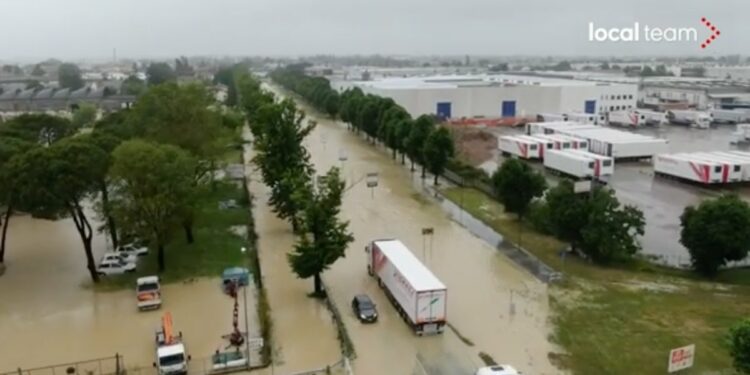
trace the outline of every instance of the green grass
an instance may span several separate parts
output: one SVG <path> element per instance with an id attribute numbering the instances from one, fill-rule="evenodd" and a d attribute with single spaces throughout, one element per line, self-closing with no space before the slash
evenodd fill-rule
<path id="1" fill-rule="evenodd" d="M 247 200 L 241 188 L 228 183 L 217 182 L 215 190 L 206 190 L 199 201 L 194 230 L 195 243 L 189 245 L 182 230 L 175 231 L 174 238 L 165 248 L 166 271 L 159 275 L 164 283 L 184 281 L 199 277 L 218 277 L 225 267 L 247 265 L 247 255 L 243 255 L 240 249 L 249 245 L 247 239 L 230 231 L 231 226 L 246 226 L 250 218 L 249 209 L 242 204 Z M 102 282 L 96 285 L 96 289 L 105 290 L 128 288 L 134 287 L 136 278 L 147 275 L 157 275 L 157 262 L 156 251 L 152 248 L 147 256 L 140 259 L 136 273 L 123 275 L 103 277 Z M 228 199 L 235 199 L 241 206 L 240 208 L 225 210 L 218 209 L 218 202 Z"/>
<path id="2" fill-rule="evenodd" d="M 557 364 L 578 374 L 665 374 L 668 354 L 671 348 L 689 344 L 696 344 L 696 360 L 694 368 L 684 373 L 691 374 L 725 371 L 731 373 L 731 362 L 724 340 L 729 327 L 750 312 L 750 269 L 724 270 L 714 282 L 703 279 L 688 271 L 669 269 L 638 260 L 609 267 L 598 266 L 569 255 L 564 262 L 557 253 L 566 245 L 555 238 L 537 232 L 527 223 L 522 223 L 504 212 L 502 205 L 475 189 L 449 188 L 442 191 L 447 198 L 463 206 L 466 211 L 486 223 L 512 242 L 517 243 L 552 267 L 565 274 L 565 282 L 552 286 L 550 299 L 553 310 L 554 340 L 566 353 L 549 353 Z"/>

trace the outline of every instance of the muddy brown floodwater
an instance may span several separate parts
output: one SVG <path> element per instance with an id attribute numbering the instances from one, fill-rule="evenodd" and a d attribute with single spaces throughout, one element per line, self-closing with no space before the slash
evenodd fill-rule
<path id="1" fill-rule="evenodd" d="M 95 292 L 91 288 L 81 241 L 71 220 L 50 221 L 34 219 L 28 216 L 13 217 L 10 225 L 6 258 L 7 269 L 0 282 L 0 372 L 13 370 L 19 367 L 26 368 L 111 356 L 117 353 L 124 355 L 126 367 L 151 367 L 154 357 L 154 332 L 160 325 L 161 312 L 171 312 L 176 330 L 182 331 L 190 353 L 196 362 L 207 356 L 226 343 L 220 336 L 231 331 L 233 301 L 219 291 L 219 279 L 201 279 L 188 283 L 170 284 L 163 286 L 164 305 L 161 310 L 149 312 L 137 312 L 133 291 Z M 105 237 L 96 234 L 94 241 L 96 260 L 106 249 Z M 254 306 L 252 293 L 248 293 L 249 306 Z"/>
<path id="2" fill-rule="evenodd" d="M 548 361 L 548 353 L 558 350 L 548 340 L 548 287 L 517 266 L 491 246 L 451 220 L 438 204 L 423 196 L 419 190 L 422 183 L 418 176 L 390 158 L 390 153 L 366 143 L 363 139 L 345 130 L 344 125 L 316 115 L 314 111 L 303 105 L 308 115 L 318 121 L 317 129 L 305 140 L 318 173 L 322 174 L 333 166 L 340 166 L 348 186 L 362 179 L 369 172 L 379 173 L 379 185 L 372 191 L 361 181 L 345 194 L 342 214 L 355 238 L 344 258 L 339 260 L 324 275 L 332 296 L 342 311 L 357 352 L 354 368 L 360 374 L 471 374 L 482 363 L 477 353 L 486 352 L 499 363 L 509 363 L 528 374 L 556 374 L 561 372 Z M 396 238 L 402 241 L 448 286 L 448 320 L 471 345 L 463 341 L 451 330 L 435 337 L 416 337 L 401 319 L 372 278 L 367 275 L 364 247 L 368 241 L 382 238 Z M 352 296 L 363 292 L 372 297 L 379 309 L 379 322 L 371 325 L 361 325 L 349 309 Z M 421 233 L 425 227 L 434 228 L 434 239 L 424 238 Z M 346 161 L 340 161 L 340 155 L 346 155 Z"/>
<path id="3" fill-rule="evenodd" d="M 253 173 L 252 166 L 248 166 L 249 188 L 255 199 L 253 212 L 255 223 L 262 274 L 271 310 L 273 323 L 273 341 L 274 373 L 289 374 L 321 368 L 336 362 L 341 358 L 336 332 L 330 313 L 321 301 L 307 297 L 313 288 L 312 279 L 302 280 L 297 278 L 290 269 L 286 254 L 293 249 L 294 239 L 289 222 L 278 219 L 267 204 L 269 189 L 261 182 L 259 173 Z M 250 160 L 253 154 L 249 147 L 246 150 L 246 160 Z"/>

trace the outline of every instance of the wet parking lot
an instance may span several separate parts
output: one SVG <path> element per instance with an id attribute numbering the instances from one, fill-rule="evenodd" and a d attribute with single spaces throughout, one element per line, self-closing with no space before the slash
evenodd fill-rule
<path id="1" fill-rule="evenodd" d="M 654 255 L 673 265 L 684 265 L 689 263 L 689 256 L 686 249 L 679 242 L 680 223 L 679 218 L 686 206 L 698 204 L 704 199 L 718 196 L 724 192 L 734 192 L 747 197 L 750 192 L 750 188 L 742 185 L 718 188 L 707 188 L 676 180 L 655 176 L 650 161 L 616 162 L 614 175 L 609 179 L 609 186 L 615 189 L 617 196 L 623 203 L 635 205 L 644 212 L 646 223 L 645 235 L 641 239 L 644 254 Z M 671 125 L 664 125 L 657 128 L 644 128 L 635 130 L 636 133 L 669 139 L 669 152 L 715 151 L 730 150 L 748 150 L 747 146 L 730 145 L 731 134 L 736 128 L 731 125 L 721 125 L 708 129 L 700 129 Z M 521 134 L 521 129 L 492 129 L 497 134 Z M 483 167 L 491 171 L 502 160 L 502 156 L 497 156 L 497 160 L 486 162 Z M 557 177 L 548 174 L 551 180 L 556 181 Z M 536 163 L 541 170 L 541 163 Z M 620 128 L 612 129 L 625 130 Z"/>

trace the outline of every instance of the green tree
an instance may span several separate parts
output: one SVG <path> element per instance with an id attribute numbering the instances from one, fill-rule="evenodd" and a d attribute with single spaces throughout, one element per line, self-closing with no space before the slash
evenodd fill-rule
<path id="1" fill-rule="evenodd" d="M 407 153 L 407 142 L 413 126 L 413 121 L 410 119 L 405 119 L 400 121 L 395 131 L 396 143 L 397 150 L 401 153 L 401 165 L 405 164 L 405 157 Z"/>
<path id="2" fill-rule="evenodd" d="M 499 201 L 504 205 L 506 211 L 514 213 L 521 219 L 534 198 L 542 196 L 546 188 L 546 182 L 543 176 L 531 168 L 528 164 L 516 159 L 507 159 L 495 172 L 491 178 L 491 184 L 494 192 Z"/>
<path id="3" fill-rule="evenodd" d="M 177 80 L 177 75 L 173 69 L 166 63 L 151 63 L 148 67 L 146 71 L 147 79 L 149 85 L 152 86 L 158 85 L 169 82 L 173 82 Z"/>
<path id="4" fill-rule="evenodd" d="M 110 197 L 111 193 L 110 180 L 107 174 L 112 163 L 112 152 L 123 140 L 108 132 L 101 130 L 94 130 L 93 132 L 77 137 L 78 140 L 89 142 L 97 147 L 104 152 L 105 158 L 106 168 L 99 170 L 100 174 L 94 177 L 100 201 L 95 207 L 96 210 L 105 223 L 104 229 L 110 236 L 114 248 L 119 247 L 119 241 L 118 230 L 114 216 Z"/>
<path id="5" fill-rule="evenodd" d="M 411 170 L 414 171 L 414 163 L 416 162 L 422 165 L 422 178 L 426 178 L 426 172 L 423 157 L 423 148 L 427 138 L 434 128 L 434 120 L 429 116 L 423 115 L 416 119 L 416 120 L 411 127 L 410 132 L 405 142 L 405 150 L 411 161 Z"/>
<path id="6" fill-rule="evenodd" d="M 94 282 L 98 282 L 99 278 L 94 261 L 92 250 L 93 229 L 84 209 L 83 202 L 97 191 L 97 177 L 106 172 L 106 154 L 92 143 L 73 138 L 69 138 L 45 148 L 35 148 L 10 160 L 7 174 L 12 175 L 18 201 L 23 203 L 23 209 L 38 217 L 55 220 L 70 216 L 82 240 L 86 257 L 87 268 Z"/>
<path id="7" fill-rule="evenodd" d="M 325 97 L 323 106 L 325 111 L 331 118 L 335 118 L 338 113 L 340 103 L 340 97 L 336 91 L 330 91 Z"/>
<path id="8" fill-rule="evenodd" d="M 82 78 L 81 71 L 77 65 L 68 63 L 64 63 L 59 66 L 58 71 L 58 81 L 61 88 L 67 88 L 71 90 L 76 90 L 81 88 L 84 86 L 84 82 Z"/>
<path id="9" fill-rule="evenodd" d="M 75 129 L 69 120 L 61 117 L 44 114 L 23 114 L 4 123 L 0 124 L 0 137 L 13 137 L 47 146 L 75 133 Z"/>
<path id="10" fill-rule="evenodd" d="M 132 75 L 125 79 L 122 83 L 120 91 L 122 95 L 131 95 L 138 96 L 144 93 L 147 89 L 146 83 L 135 75 Z"/>
<path id="11" fill-rule="evenodd" d="M 733 366 L 739 373 L 750 374 L 750 319 L 744 319 L 731 327 L 729 335 L 729 343 L 730 355 L 733 360 Z"/>
<path id="12" fill-rule="evenodd" d="M 575 193 L 573 184 L 570 180 L 564 179 L 556 186 L 548 191 L 545 196 L 546 205 L 548 209 L 548 218 L 551 231 L 558 238 L 569 243 L 573 251 L 577 250 L 583 241 L 582 232 L 588 221 L 588 196 Z"/>
<path id="13" fill-rule="evenodd" d="M 39 81 L 35 80 L 28 80 L 25 87 L 26 90 L 39 90 L 43 88 L 44 87 Z"/>
<path id="14" fill-rule="evenodd" d="M 175 59 L 175 74 L 178 76 L 192 76 L 194 73 L 194 68 L 190 65 L 188 59 L 184 56 Z"/>
<path id="15" fill-rule="evenodd" d="M 17 138 L 9 137 L 0 137 L 0 181 L 4 181 L 0 186 L 0 207 L 4 208 L 0 221 L 2 224 L 2 233 L 0 239 L 0 265 L 4 262 L 6 246 L 7 232 L 10 220 L 14 212 L 14 208 L 19 204 L 16 201 L 16 191 L 15 177 L 9 169 L 9 163 L 12 158 L 17 157 L 32 148 L 33 144 Z"/>
<path id="16" fill-rule="evenodd" d="M 45 75 L 46 73 L 40 64 L 36 64 L 33 69 L 31 73 L 32 76 L 36 77 L 40 77 Z"/>
<path id="17" fill-rule="evenodd" d="M 444 127 L 440 127 L 431 133 L 425 142 L 423 149 L 424 158 L 427 168 L 434 176 L 434 184 L 438 186 L 438 181 L 439 177 L 444 171 L 449 159 L 454 155 L 454 146 L 452 137 L 449 130 Z"/>
<path id="18" fill-rule="evenodd" d="M 721 266 L 725 265 L 727 261 L 734 261 L 746 258 L 750 247 L 750 206 L 744 201 L 735 195 L 724 195 L 718 198 L 704 201 L 698 206 L 688 206 L 680 217 L 682 227 L 680 241 L 688 250 L 691 256 L 693 269 L 706 276 L 715 276 Z"/>
<path id="19" fill-rule="evenodd" d="M 313 295 L 323 297 L 325 293 L 322 287 L 320 275 L 326 270 L 337 260 L 345 255 L 345 250 L 353 240 L 353 236 L 348 230 L 348 222 L 342 222 L 339 218 L 340 208 L 344 191 L 345 184 L 340 178 L 338 169 L 334 167 L 322 178 L 317 191 L 305 195 L 309 197 L 304 203 L 302 227 L 298 234 L 298 239 L 293 252 L 288 254 L 288 259 L 292 269 L 300 278 L 304 279 L 314 277 L 314 290 Z"/>
<path id="20" fill-rule="evenodd" d="M 160 273 L 166 269 L 165 248 L 172 238 L 174 233 L 183 223 L 182 213 L 186 205 L 194 205 L 195 188 L 193 177 L 197 162 L 188 153 L 173 145 L 151 143 L 141 140 L 131 140 L 122 143 L 113 151 L 110 175 L 114 182 L 112 185 L 115 198 L 113 202 L 114 213 L 124 232 L 137 234 L 142 238 L 149 239 L 157 248 L 158 269 Z"/>
<path id="21" fill-rule="evenodd" d="M 645 222 L 642 212 L 633 206 L 627 205 L 623 207 L 615 196 L 613 190 L 596 188 L 588 204 L 589 206 L 587 225 L 582 230 L 582 239 L 581 248 L 584 253 L 596 262 L 601 263 L 608 263 L 614 261 L 623 260 L 631 257 L 640 250 L 640 246 L 636 239 L 637 235 L 643 235 Z"/>
<path id="22" fill-rule="evenodd" d="M 93 104 L 84 103 L 79 106 L 79 108 L 73 113 L 72 124 L 74 128 L 78 129 L 92 125 L 96 119 L 98 110 Z"/>
<path id="23" fill-rule="evenodd" d="M 377 134 L 378 124 L 379 108 L 377 100 L 373 96 L 369 96 L 364 100 L 366 100 L 359 113 L 358 125 L 359 123 L 362 131 L 363 130 L 372 141 L 374 143 Z"/>

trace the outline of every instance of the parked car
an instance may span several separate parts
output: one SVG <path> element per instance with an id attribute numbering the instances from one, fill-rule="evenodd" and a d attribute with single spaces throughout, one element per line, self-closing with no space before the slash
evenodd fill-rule
<path id="1" fill-rule="evenodd" d="M 108 252 L 103 255 L 102 260 L 103 261 L 112 259 L 112 260 L 116 259 L 120 259 L 128 263 L 133 263 L 134 265 L 137 261 L 137 256 L 134 254 L 130 254 L 122 252 Z"/>
<path id="2" fill-rule="evenodd" d="M 352 308 L 354 313 L 361 322 L 366 323 L 372 323 L 377 321 L 378 314 L 376 310 L 375 305 L 367 295 L 356 295 L 352 301 Z"/>
<path id="3" fill-rule="evenodd" d="M 503 364 L 504 365 L 497 365 L 485 367 L 478 369 L 475 375 L 520 375 L 521 373 L 511 366 Z"/>
<path id="4" fill-rule="evenodd" d="M 144 246 L 140 246 L 135 243 L 131 243 L 120 246 L 117 250 L 118 253 L 123 253 L 129 255 L 140 256 L 144 256 L 148 254 L 148 247 Z"/>
<path id="5" fill-rule="evenodd" d="M 136 270 L 136 266 L 134 263 L 130 263 L 116 257 L 115 258 L 109 257 L 101 261 L 97 269 L 97 273 L 100 275 L 113 275 L 122 274 L 128 272 L 133 272 Z"/>

